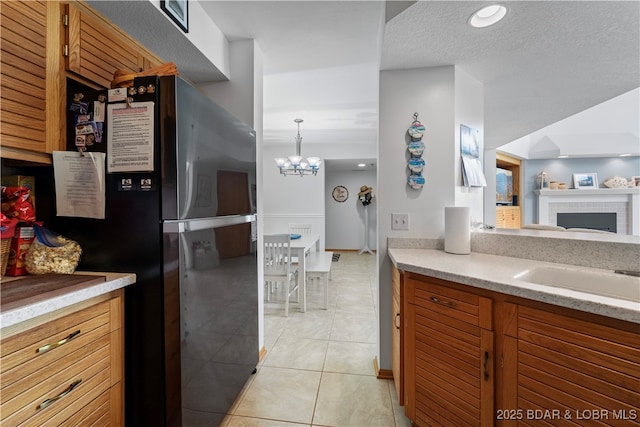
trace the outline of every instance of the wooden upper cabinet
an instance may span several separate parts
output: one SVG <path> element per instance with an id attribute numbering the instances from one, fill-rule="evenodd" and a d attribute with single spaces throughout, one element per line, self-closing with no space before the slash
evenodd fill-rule
<path id="1" fill-rule="evenodd" d="M 66 61 L 66 69 L 77 74 L 102 87 L 109 88 L 115 71 L 121 69 L 137 72 L 142 68 L 143 57 L 139 52 L 139 48 L 129 39 L 115 27 L 111 25 L 89 10 L 86 10 L 76 3 L 66 4 L 66 45 L 65 49 Z"/>
<path id="2" fill-rule="evenodd" d="M 0 143 L 2 147 L 1 157 L 45 164 L 51 164 L 51 153 L 56 150 L 64 150 L 66 146 L 66 88 L 67 78 L 78 80 L 88 86 L 109 88 L 115 71 L 121 68 L 135 72 L 162 64 L 161 60 L 83 2 L 73 1 L 66 3 L 42 1 L 3 1 L 0 10 L 0 60 L 1 66 L 0 93 Z"/>
<path id="3" fill-rule="evenodd" d="M 48 55 L 49 49 L 60 40 L 56 36 L 56 13 L 59 9 L 45 1 L 31 2 L 3 2 L 0 12 L 0 44 L 1 56 L 0 105 L 1 113 L 0 134 L 4 157 L 11 157 L 12 148 L 29 151 L 28 160 L 40 153 L 47 153 L 58 148 L 60 125 L 59 121 L 60 115 L 58 99 L 56 95 L 59 91 L 58 69 L 55 60 Z M 58 121 L 56 125 L 48 126 L 48 122 Z"/>

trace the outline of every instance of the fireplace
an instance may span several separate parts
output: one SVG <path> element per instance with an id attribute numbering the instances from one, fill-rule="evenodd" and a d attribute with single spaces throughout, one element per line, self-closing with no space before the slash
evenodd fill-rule
<path id="1" fill-rule="evenodd" d="M 560 218 L 567 214 L 578 214 L 570 221 L 582 221 L 578 223 L 569 223 L 568 228 L 606 228 L 612 233 L 631 235 L 640 235 L 640 188 L 636 188 L 604 189 L 535 190 L 538 200 L 538 210 L 537 223 L 545 225 L 559 225 L 567 227 Z M 597 224 L 593 225 L 588 222 L 598 217 L 607 218 L 607 225 Z M 599 214 L 594 216 L 585 214 Z"/>
<path id="2" fill-rule="evenodd" d="M 614 212 L 589 212 L 585 213 L 557 213 L 557 225 L 567 228 L 581 228 L 605 231 L 616 233 L 617 231 L 617 214 Z"/>

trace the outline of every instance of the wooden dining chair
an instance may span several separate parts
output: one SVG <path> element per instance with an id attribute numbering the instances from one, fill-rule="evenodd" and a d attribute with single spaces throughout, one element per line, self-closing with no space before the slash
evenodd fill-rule
<path id="1" fill-rule="evenodd" d="M 312 232 L 312 224 L 304 223 L 290 223 L 288 224 L 289 228 L 289 233 L 292 234 L 311 234 Z"/>
<path id="2" fill-rule="evenodd" d="M 290 234 L 281 234 L 277 235 L 264 235 L 264 281 L 268 298 L 273 290 L 273 285 L 279 283 L 283 283 L 285 288 L 284 292 L 285 296 L 285 316 L 288 317 L 289 313 L 289 303 L 291 295 L 295 292 L 297 297 L 297 302 L 300 303 L 300 298 L 297 267 L 292 265 L 291 260 Z"/>

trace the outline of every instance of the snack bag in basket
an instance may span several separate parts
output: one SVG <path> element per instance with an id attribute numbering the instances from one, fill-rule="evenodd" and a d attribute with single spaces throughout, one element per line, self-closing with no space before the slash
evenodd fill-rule
<path id="1" fill-rule="evenodd" d="M 80 245 L 76 242 L 53 232 L 43 227 L 35 225 L 34 228 L 35 234 L 35 238 L 28 250 L 25 261 L 26 270 L 30 274 L 44 274 L 48 273 L 71 274 L 74 272 L 79 262 L 82 251 Z"/>

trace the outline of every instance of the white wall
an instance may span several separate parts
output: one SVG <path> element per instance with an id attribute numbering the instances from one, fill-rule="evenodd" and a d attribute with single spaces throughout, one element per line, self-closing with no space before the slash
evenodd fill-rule
<path id="1" fill-rule="evenodd" d="M 326 176 L 325 197 L 326 247 L 331 249 L 354 250 L 359 250 L 363 248 L 365 237 L 365 230 L 364 207 L 358 197 L 361 187 L 366 185 L 373 188 L 374 197 L 373 201 L 367 208 L 369 220 L 369 249 L 375 250 L 377 239 L 377 192 L 376 171 L 371 169 L 357 172 L 348 171 L 332 172 Z M 344 186 L 349 191 L 349 198 L 344 202 L 336 202 L 332 196 L 332 189 L 339 185 Z"/>
<path id="2" fill-rule="evenodd" d="M 380 76 L 380 101 L 378 171 L 379 177 L 378 206 L 379 250 L 378 254 L 379 270 L 380 343 L 379 362 L 381 369 L 391 369 L 391 262 L 387 255 L 387 237 L 399 237 L 444 238 L 444 206 L 454 206 L 457 202 L 476 207 L 482 205 L 483 191 L 467 195 L 460 187 L 459 162 L 459 127 L 461 123 L 483 129 L 482 90 L 472 78 L 451 66 L 419 69 L 381 71 Z M 426 164 L 423 174 L 427 184 L 420 190 L 412 190 L 406 183 L 408 172 L 407 166 L 406 133 L 415 112 L 426 129 L 423 139 L 427 148 L 423 154 Z M 393 212 L 410 214 L 408 231 L 391 231 L 391 216 Z"/>
<path id="3" fill-rule="evenodd" d="M 469 206 L 471 217 L 478 222 L 482 222 L 484 217 L 483 207 L 484 203 L 484 192 L 482 187 L 464 187 L 462 181 L 462 172 L 460 158 L 460 123 L 464 125 L 478 131 L 480 161 L 484 163 L 484 89 L 483 85 L 461 69 L 455 67 L 455 130 L 456 134 L 454 146 L 455 150 L 454 175 L 455 183 L 455 206 Z"/>
<path id="4" fill-rule="evenodd" d="M 320 245 L 322 251 L 326 248 L 325 229 L 325 192 L 332 190 L 325 187 L 326 166 L 322 165 L 317 176 L 286 176 L 280 175 L 273 158 L 278 157 L 285 157 L 295 153 L 295 143 L 289 144 L 277 144 L 265 145 L 263 151 L 263 178 L 265 191 L 264 206 L 264 233 L 268 234 L 286 232 L 288 222 L 299 222 L 312 223 L 315 229 L 321 236 Z M 376 158 L 375 145 L 369 144 L 333 144 L 327 143 L 309 144 L 304 141 L 305 137 L 302 129 L 300 134 L 303 138 L 302 151 L 303 156 L 316 156 L 323 159 Z M 296 130 L 292 130 L 292 140 L 295 135 Z"/>
<path id="5" fill-rule="evenodd" d="M 317 176 L 306 176 L 302 177 L 280 175 L 273 159 L 277 157 L 286 157 L 295 153 L 295 139 L 297 127 L 293 120 L 301 117 L 304 121 L 300 126 L 302 156 L 316 156 L 325 159 L 375 158 L 377 147 L 377 114 L 378 64 L 362 64 L 355 66 L 310 70 L 293 73 L 273 74 L 265 76 L 264 97 L 264 114 L 265 144 L 263 153 L 264 209 L 264 233 L 279 233 L 287 230 L 290 222 L 310 222 L 321 236 L 320 245 L 323 251 L 325 247 L 325 167 L 322 166 Z M 337 110 L 345 120 L 330 121 Z M 291 111 L 297 111 L 296 116 L 289 116 Z M 336 93 L 335 87 L 342 89 Z M 325 131 L 327 127 L 332 131 Z"/>
<path id="6" fill-rule="evenodd" d="M 231 78 L 231 72 L 229 68 L 229 43 L 226 37 L 223 33 L 204 10 L 198 1 L 190 1 L 188 18 L 189 24 L 189 32 L 185 33 L 167 16 L 160 10 L 160 0 L 149 0 L 166 18 L 170 22 L 175 25 L 179 32 L 178 34 L 182 34 L 207 58 L 226 76 Z"/>
<path id="7" fill-rule="evenodd" d="M 254 40 L 242 40 L 229 43 L 229 67 L 230 77 L 229 81 L 205 83 L 199 86 L 206 92 L 219 104 L 229 111 L 242 121 L 255 128 L 254 124 L 256 120 L 262 121 L 263 103 L 262 104 L 263 93 L 262 54 L 260 49 Z"/>

